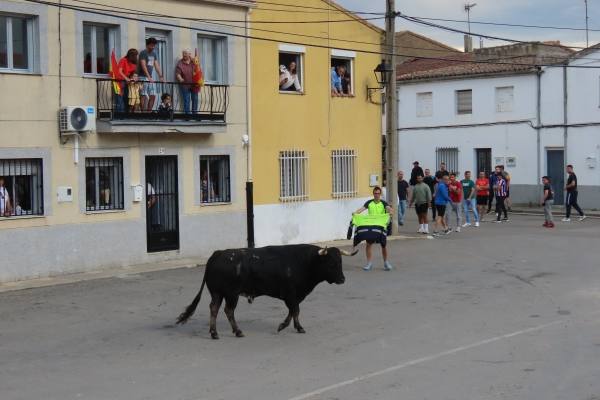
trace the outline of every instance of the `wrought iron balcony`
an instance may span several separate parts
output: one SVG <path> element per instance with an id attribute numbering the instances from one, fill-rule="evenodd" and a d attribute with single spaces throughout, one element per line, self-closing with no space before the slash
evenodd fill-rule
<path id="1" fill-rule="evenodd" d="M 139 86 L 149 83 L 139 81 L 140 85 L 129 85 L 125 82 L 120 82 L 109 79 L 97 79 L 97 119 L 105 121 L 126 121 L 131 122 L 142 121 L 146 124 L 153 122 L 167 124 L 171 122 L 183 123 L 206 122 L 225 123 L 228 104 L 228 85 L 206 84 L 195 90 L 190 87 L 194 85 L 176 82 L 153 82 L 154 91 L 147 93 L 151 96 L 154 92 L 154 103 L 152 107 L 142 108 L 144 100 L 140 92 L 139 96 L 131 93 L 131 90 L 144 90 Z M 171 98 L 170 109 L 161 108 L 161 98 L 163 94 L 169 94 Z M 115 84 L 120 86 L 121 95 L 116 95 Z"/>

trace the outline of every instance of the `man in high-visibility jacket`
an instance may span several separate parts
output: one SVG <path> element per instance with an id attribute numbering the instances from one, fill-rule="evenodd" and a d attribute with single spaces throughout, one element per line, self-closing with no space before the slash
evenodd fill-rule
<path id="1" fill-rule="evenodd" d="M 382 255 L 384 262 L 384 270 L 388 271 L 392 270 L 392 266 L 387 259 L 388 255 L 386 247 L 386 228 L 378 226 L 364 226 L 361 233 L 361 226 L 357 226 L 355 241 L 355 247 L 359 241 L 366 240 L 367 244 L 366 249 L 367 264 L 363 269 L 369 272 L 372 268 L 372 244 L 379 243 L 382 249 Z M 368 210 L 369 216 L 384 215 L 388 215 L 387 221 L 389 222 L 393 213 L 393 209 L 388 203 L 381 199 L 382 191 L 380 187 L 375 187 L 373 191 L 374 198 L 368 201 L 360 208 L 353 213 L 353 215 L 360 214 Z"/>

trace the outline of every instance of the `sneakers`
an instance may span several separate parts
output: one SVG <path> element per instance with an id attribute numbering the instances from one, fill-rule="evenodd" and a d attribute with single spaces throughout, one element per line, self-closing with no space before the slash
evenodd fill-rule
<path id="1" fill-rule="evenodd" d="M 371 262 L 369 262 L 364 268 L 363 266 L 363 270 L 366 271 L 371 271 L 373 266 Z"/>
<path id="2" fill-rule="evenodd" d="M 495 223 L 500 223 L 503 221 L 499 220 L 495 220 L 491 222 Z"/>
<path id="3" fill-rule="evenodd" d="M 455 230 L 455 232 L 459 233 L 460 231 L 461 233 L 461 228 L 460 227 L 456 227 Z"/>
<path id="4" fill-rule="evenodd" d="M 550 222 L 548 222 L 546 221 L 543 226 L 547 228 L 553 228 L 555 227 L 554 223 Z"/>
<path id="5" fill-rule="evenodd" d="M 510 222 L 510 220 L 506 217 L 505 216 L 502 220 L 502 222 Z"/>
<path id="6" fill-rule="evenodd" d="M 571 219 L 569 218 L 564 218 L 563 217 L 562 222 L 571 222 Z"/>
<path id="7" fill-rule="evenodd" d="M 471 223 L 466 223 L 462 225 L 463 228 L 471 226 Z"/>
<path id="8" fill-rule="evenodd" d="M 545 221 L 543 225 L 544 227 L 548 227 L 549 224 L 548 221 Z"/>
<path id="9" fill-rule="evenodd" d="M 585 220 L 587 217 L 588 216 L 584 215 L 580 217 L 579 218 L 578 220 L 580 221 L 580 222 Z"/>
<path id="10" fill-rule="evenodd" d="M 420 226 L 417 232 L 418 233 L 424 233 L 423 230 L 422 226 L 421 228 Z"/>
<path id="11" fill-rule="evenodd" d="M 475 222 L 475 227 L 479 227 L 480 226 L 480 222 Z"/>
<path id="12" fill-rule="evenodd" d="M 384 270 L 387 271 L 391 271 L 393 268 L 391 264 L 387 261 L 385 261 L 384 264 Z"/>
<path id="13" fill-rule="evenodd" d="M 449 235 L 453 232 L 452 231 L 451 229 L 448 229 L 444 231 L 444 234 Z"/>

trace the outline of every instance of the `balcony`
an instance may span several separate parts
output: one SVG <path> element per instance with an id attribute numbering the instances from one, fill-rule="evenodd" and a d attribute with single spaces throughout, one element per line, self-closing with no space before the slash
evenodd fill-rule
<path id="1" fill-rule="evenodd" d="M 225 131 L 229 87 L 225 85 L 206 84 L 201 87 L 196 95 L 198 99 L 195 108 L 191 96 L 189 104 L 185 105 L 182 89 L 191 85 L 177 82 L 155 82 L 155 100 L 153 108 L 149 111 L 130 105 L 129 93 L 126 84 L 123 96 L 116 95 L 114 89 L 114 81 L 110 79 L 97 79 L 97 127 L 99 133 L 212 133 Z M 171 107 L 170 111 L 158 110 L 161 103 L 161 97 L 165 92 L 171 96 Z"/>

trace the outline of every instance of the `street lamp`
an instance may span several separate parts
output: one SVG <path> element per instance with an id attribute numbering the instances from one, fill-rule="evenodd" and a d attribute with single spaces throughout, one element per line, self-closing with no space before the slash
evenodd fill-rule
<path id="1" fill-rule="evenodd" d="M 390 82 L 393 71 L 386 63 L 383 59 L 382 62 L 376 66 L 374 70 L 374 74 L 377 82 L 380 86 L 375 88 L 367 87 L 368 100 L 373 103 L 380 104 L 372 100 L 372 94 L 375 92 L 379 92 L 383 93 L 388 83 Z M 385 103 L 385 100 L 382 101 Z"/>

